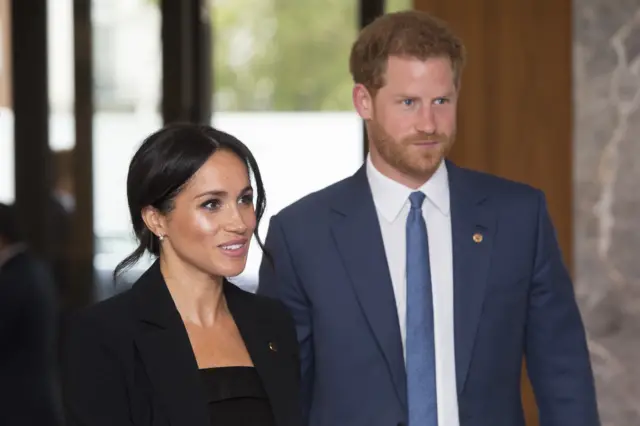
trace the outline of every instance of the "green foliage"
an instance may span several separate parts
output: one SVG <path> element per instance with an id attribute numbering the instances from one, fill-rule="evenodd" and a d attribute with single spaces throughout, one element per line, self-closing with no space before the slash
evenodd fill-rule
<path id="1" fill-rule="evenodd" d="M 348 69 L 348 59 L 350 48 L 357 34 L 357 2 L 344 0 L 218 0 L 212 9 L 214 29 L 214 73 L 215 101 L 217 110 L 235 110 L 246 111 L 265 110 L 290 111 L 351 110 L 351 79 Z"/>
<path id="2" fill-rule="evenodd" d="M 351 94 L 352 82 L 348 66 L 349 51 L 358 31 L 358 0 L 211 0 L 210 7 L 213 30 L 213 69 L 215 105 L 216 111 L 347 111 L 352 109 Z M 409 8 L 413 0 L 386 0 L 386 11 L 395 11 Z"/>
<path id="3" fill-rule="evenodd" d="M 385 11 L 388 13 L 404 10 L 411 9 L 413 6 L 413 0 L 386 0 Z"/>

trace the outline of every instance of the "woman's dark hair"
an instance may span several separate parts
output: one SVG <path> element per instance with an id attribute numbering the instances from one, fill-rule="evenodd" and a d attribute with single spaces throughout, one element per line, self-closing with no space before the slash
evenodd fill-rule
<path id="1" fill-rule="evenodd" d="M 134 232 L 139 244 L 135 251 L 118 264 L 113 273 L 114 281 L 123 272 L 135 264 L 146 251 L 158 257 L 160 250 L 159 239 L 147 227 L 142 218 L 142 210 L 149 205 L 166 215 L 173 209 L 175 197 L 192 177 L 213 154 L 219 150 L 228 150 L 237 155 L 247 166 L 257 185 L 256 216 L 257 221 L 254 235 L 260 247 L 268 257 L 258 233 L 258 226 L 266 208 L 266 197 L 260 172 L 256 160 L 250 151 L 241 141 L 229 134 L 205 125 L 179 123 L 167 125 L 144 140 L 142 144 L 131 160 L 127 180 L 127 197 Z"/>

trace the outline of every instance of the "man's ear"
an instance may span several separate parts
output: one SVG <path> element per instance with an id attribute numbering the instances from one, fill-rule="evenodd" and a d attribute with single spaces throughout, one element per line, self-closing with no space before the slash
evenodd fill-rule
<path id="1" fill-rule="evenodd" d="M 352 91 L 352 100 L 355 108 L 358 113 L 363 120 L 370 120 L 373 116 L 373 98 L 368 89 L 364 85 L 360 84 L 356 84 Z"/>
<path id="2" fill-rule="evenodd" d="M 161 214 L 158 210 L 150 206 L 146 206 L 148 207 L 143 208 L 141 212 L 142 219 L 149 230 L 158 237 L 167 235 L 166 220 L 165 216 Z"/>

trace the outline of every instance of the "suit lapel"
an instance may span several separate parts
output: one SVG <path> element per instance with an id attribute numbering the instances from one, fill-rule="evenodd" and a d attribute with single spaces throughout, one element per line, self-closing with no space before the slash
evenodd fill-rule
<path id="1" fill-rule="evenodd" d="M 210 426 L 204 387 L 200 379 L 197 363 L 191 347 L 187 333 L 160 272 L 159 265 L 157 261 L 141 278 L 134 287 L 140 319 L 148 331 L 137 338 L 135 343 L 153 387 L 165 407 L 172 426 L 190 425 L 197 426 Z"/>
<path id="2" fill-rule="evenodd" d="M 482 310 L 491 257 L 492 245 L 496 229 L 496 218 L 484 193 L 477 184 L 477 176 L 465 176 L 465 171 L 447 162 L 450 183 L 453 256 L 454 298 L 454 323 L 457 387 L 459 395 L 463 391 L 467 376 L 477 330 Z"/>
<path id="3" fill-rule="evenodd" d="M 406 377 L 401 338 L 394 293 L 376 210 L 363 166 L 350 180 L 350 185 L 335 202 L 332 220 L 332 231 L 339 252 L 343 260 L 360 305 L 383 353 L 395 385 L 400 402 L 406 406 Z"/>
<path id="4" fill-rule="evenodd" d="M 241 335 L 257 372 L 260 377 L 271 404 L 274 417 L 278 425 L 289 425 L 289 415 L 288 408 L 294 403 L 290 400 L 293 396 L 285 392 L 289 387 L 281 384 L 290 377 L 295 377 L 296 372 L 292 358 L 288 358 L 276 336 L 272 335 L 273 331 L 264 325 L 269 323 L 269 319 L 260 319 L 260 311 L 253 309 L 254 305 L 244 292 L 229 282 L 225 282 L 225 293 L 227 304 Z M 291 388 L 295 388 L 295 383 L 291 383 Z M 285 371 L 291 367 L 291 372 Z"/>

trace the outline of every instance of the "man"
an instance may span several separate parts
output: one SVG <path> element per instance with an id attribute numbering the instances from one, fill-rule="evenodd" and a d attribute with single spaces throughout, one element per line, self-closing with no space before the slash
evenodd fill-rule
<path id="1" fill-rule="evenodd" d="M 56 313 L 54 284 L 48 269 L 30 253 L 19 232 L 13 208 L 0 203 L 0 424 L 4 426 L 42 425 L 50 426 L 60 424 L 60 407 L 57 403 L 55 335 L 57 319 Z"/>
<path id="2" fill-rule="evenodd" d="M 289 308 L 295 320 L 301 349 L 304 409 L 310 426 L 524 426 L 520 390 L 521 366 L 524 355 L 537 399 L 542 426 L 595 426 L 599 424 L 592 373 L 582 321 L 576 304 L 569 275 L 564 266 L 542 192 L 530 187 L 459 167 L 444 159 L 455 140 L 457 103 L 464 60 L 464 46 L 443 23 L 424 13 L 412 11 L 382 16 L 363 30 L 353 47 L 349 64 L 355 83 L 352 102 L 368 128 L 370 152 L 365 165 L 351 177 L 300 200 L 273 217 L 265 244 L 274 261 L 264 260 L 260 272 L 259 293 L 281 299 Z"/>

